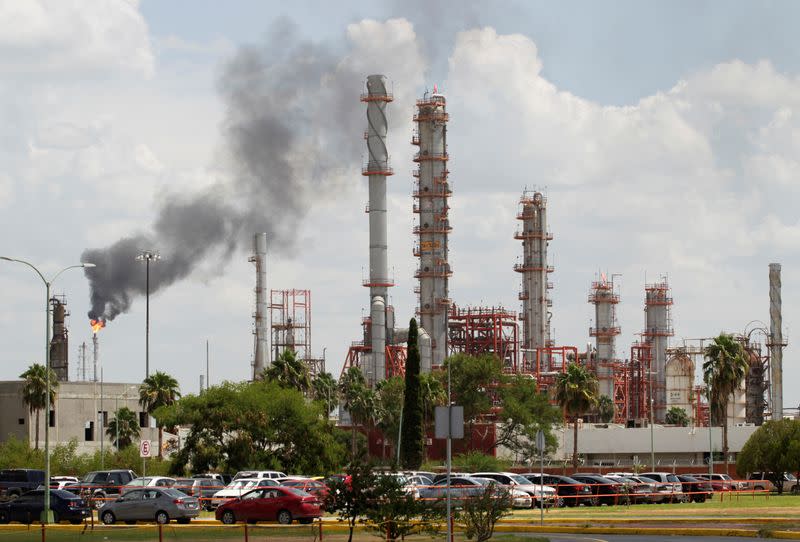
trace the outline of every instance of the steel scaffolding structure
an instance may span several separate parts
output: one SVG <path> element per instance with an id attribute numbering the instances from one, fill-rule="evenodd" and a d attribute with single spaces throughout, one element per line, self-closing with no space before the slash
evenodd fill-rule
<path id="1" fill-rule="evenodd" d="M 588 334 L 596 339 L 596 354 L 592 365 L 598 380 L 599 393 L 614 399 L 617 394 L 614 384 L 614 367 L 617 362 L 615 348 L 615 338 L 622 332 L 616 320 L 616 306 L 620 300 L 619 294 L 616 292 L 613 281 L 609 281 L 602 275 L 601 280 L 592 283 L 588 301 L 595 306 L 595 326 L 591 327 Z"/>
<path id="2" fill-rule="evenodd" d="M 645 328 L 641 334 L 645 342 L 651 345 L 652 358 L 651 369 L 652 381 L 651 388 L 653 407 L 653 418 L 655 422 L 661 423 L 665 422 L 666 408 L 666 354 L 669 338 L 675 334 L 672 325 L 670 306 L 674 305 L 667 279 L 663 278 L 659 283 L 645 284 Z"/>
<path id="3" fill-rule="evenodd" d="M 306 364 L 312 376 L 325 371 L 324 360 L 313 356 L 311 345 L 311 291 L 304 289 L 287 289 L 283 290 L 270 290 L 270 300 L 269 307 L 271 319 L 272 353 L 272 360 L 276 359 L 284 350 L 291 350 L 295 352 L 298 358 Z"/>
<path id="4" fill-rule="evenodd" d="M 499 307 L 476 307 L 460 308 L 452 306 L 449 315 L 448 327 L 449 337 L 449 354 L 464 353 L 471 355 L 494 354 L 502 361 L 503 371 L 515 375 L 519 370 L 518 355 L 519 350 L 516 313 Z"/>

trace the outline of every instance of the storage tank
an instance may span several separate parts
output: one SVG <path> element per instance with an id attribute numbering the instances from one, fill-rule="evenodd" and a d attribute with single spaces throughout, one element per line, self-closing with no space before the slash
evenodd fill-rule
<path id="1" fill-rule="evenodd" d="M 691 397 L 692 387 L 694 383 L 695 368 L 694 363 L 689 356 L 683 353 L 677 353 L 668 360 L 665 367 L 666 385 L 666 407 L 667 411 L 673 407 L 678 407 L 684 410 L 689 418 L 693 418 L 693 411 Z"/>

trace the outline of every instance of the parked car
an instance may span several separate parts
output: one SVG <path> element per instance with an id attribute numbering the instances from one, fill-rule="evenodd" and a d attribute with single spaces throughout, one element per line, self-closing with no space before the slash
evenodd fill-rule
<path id="1" fill-rule="evenodd" d="M 222 486 L 228 485 L 232 480 L 233 476 L 229 474 L 213 473 L 204 473 L 200 474 L 195 474 L 191 476 L 192 478 L 205 479 L 210 479 L 217 480 L 220 484 Z"/>
<path id="2" fill-rule="evenodd" d="M 123 494 L 131 490 L 146 487 L 171 487 L 175 485 L 176 481 L 173 477 L 153 476 L 151 477 L 141 477 L 133 479 L 121 488 L 120 493 Z"/>
<path id="3" fill-rule="evenodd" d="M 44 508 L 44 490 L 35 490 L 26 493 L 15 499 L 0 504 L 0 523 L 7 523 L 14 521 L 28 524 L 39 521 Z M 53 512 L 53 520 L 56 524 L 61 521 L 68 521 L 73 524 L 79 524 L 90 515 L 91 511 L 81 498 L 67 491 L 55 489 L 50 491 L 50 508 Z"/>
<path id="4" fill-rule="evenodd" d="M 177 490 L 171 488 L 149 487 L 148 488 L 130 490 L 113 501 L 106 502 L 98 511 L 100 519 L 104 524 L 110 525 L 118 521 L 133 523 L 140 520 L 145 521 L 154 521 L 160 524 L 168 524 L 173 518 L 179 523 L 188 523 L 193 518 L 199 516 L 200 506 L 197 498 L 188 496 Z"/>
<path id="5" fill-rule="evenodd" d="M 714 492 L 722 492 L 742 490 L 747 489 L 747 482 L 737 482 L 727 474 L 713 473 L 709 474 L 706 473 L 700 474 L 693 475 L 697 478 L 707 480 L 711 482 L 712 487 Z"/>
<path id="6" fill-rule="evenodd" d="M 532 506 L 545 507 L 556 505 L 557 497 L 556 490 L 551 487 L 532 483 L 525 477 L 518 474 L 507 472 L 482 472 L 480 473 L 471 473 L 472 477 L 488 478 L 494 480 L 503 486 L 523 491 L 529 494 L 532 499 Z"/>
<path id="7" fill-rule="evenodd" d="M 220 480 L 209 478 L 178 478 L 172 487 L 190 496 L 196 497 L 200 500 L 201 508 L 212 511 L 213 507 L 211 501 L 214 495 L 225 487 Z"/>
<path id="8" fill-rule="evenodd" d="M 50 489 L 63 489 L 68 484 L 75 484 L 79 482 L 78 478 L 74 476 L 51 476 L 50 481 Z"/>
<path id="9" fill-rule="evenodd" d="M 13 499 L 29 491 L 35 490 L 45 484 L 45 471 L 36 469 L 4 469 L 0 471 L 0 496 L 9 499 Z"/>
<path id="10" fill-rule="evenodd" d="M 237 480 L 243 478 L 263 478 L 274 479 L 287 478 L 287 475 L 285 473 L 277 471 L 241 471 L 234 474 L 233 480 Z"/>
<path id="11" fill-rule="evenodd" d="M 778 491 L 782 493 L 789 493 L 796 494 L 800 493 L 800 483 L 796 477 L 791 473 L 784 473 L 779 477 L 780 489 L 775 482 L 775 476 L 769 472 L 755 472 L 749 474 L 747 478 L 750 483 L 750 487 L 756 490 Z"/>
<path id="12" fill-rule="evenodd" d="M 545 474 L 542 480 L 539 473 L 526 473 L 521 476 L 523 476 L 535 484 L 544 484 L 555 489 L 558 496 L 557 506 L 561 507 L 566 506 L 576 506 L 580 504 L 591 505 L 593 497 L 591 487 L 572 478 L 566 476 Z"/>
<path id="13" fill-rule="evenodd" d="M 78 494 L 98 508 L 107 500 L 110 500 L 120 495 L 121 488 L 132 480 L 136 478 L 136 474 L 130 470 L 104 470 L 88 472 L 78 484 L 66 484 L 64 488 L 66 490 Z"/>
<path id="14" fill-rule="evenodd" d="M 649 503 L 653 502 L 652 489 L 652 485 L 626 476 L 606 474 L 605 477 L 622 485 L 622 494 L 619 499 L 620 504 L 634 504 Z"/>
<path id="15" fill-rule="evenodd" d="M 619 495 L 621 494 L 622 484 L 599 475 L 576 473 L 569 476 L 579 482 L 590 485 L 594 499 L 592 502 L 593 505 L 603 505 L 601 504 L 612 505 L 617 504 Z"/>
<path id="16" fill-rule="evenodd" d="M 403 474 L 410 477 L 421 476 L 425 477 L 432 481 L 435 478 L 436 474 L 432 472 L 426 471 L 403 471 Z"/>
<path id="17" fill-rule="evenodd" d="M 677 475 L 677 478 L 682 482 L 682 490 L 688 497 L 689 501 L 702 503 L 708 498 L 713 498 L 713 488 L 710 482 L 706 480 L 702 480 L 691 475 Z"/>
<path id="18" fill-rule="evenodd" d="M 440 473 L 436 474 L 432 481 L 435 485 L 442 481 L 446 481 L 447 473 Z M 450 476 L 451 478 L 458 477 L 470 477 L 471 475 L 470 473 L 462 472 L 451 472 Z"/>
<path id="19" fill-rule="evenodd" d="M 533 499 L 527 492 L 509 487 L 510 486 L 501 486 L 499 483 L 492 479 L 487 478 L 473 477 L 473 479 L 479 481 L 485 488 L 492 484 L 497 485 L 500 490 L 507 492 L 511 500 L 511 507 L 514 508 L 529 509 L 533 507 Z"/>
<path id="20" fill-rule="evenodd" d="M 681 481 L 677 477 L 676 475 L 668 472 L 646 472 L 641 474 L 641 475 L 659 482 L 658 491 L 661 493 L 665 494 L 666 499 L 670 502 L 684 502 L 687 500 L 687 496 L 683 494 Z"/>
<path id="21" fill-rule="evenodd" d="M 251 522 L 262 521 L 274 521 L 287 525 L 297 520 L 301 523 L 311 523 L 313 519 L 321 517 L 322 511 L 320 502 L 316 497 L 296 488 L 276 486 L 258 488 L 246 493 L 242 497 L 227 501 L 219 506 L 215 513 L 216 519 L 226 524 L 233 524 L 239 521 Z"/>
<path id="22" fill-rule="evenodd" d="M 451 476 L 449 492 L 452 504 L 460 505 L 466 498 L 481 495 L 484 490 L 484 483 L 469 476 Z M 448 493 L 447 478 L 438 481 L 429 486 L 420 489 L 420 499 L 431 501 L 431 504 L 441 504 L 446 498 Z"/>
<path id="23" fill-rule="evenodd" d="M 262 487 L 279 486 L 277 480 L 266 478 L 259 479 L 253 478 L 245 478 L 232 481 L 229 485 L 214 494 L 211 501 L 209 501 L 212 508 L 216 508 L 221 504 L 228 500 L 241 497 L 246 493 L 256 488 Z"/>

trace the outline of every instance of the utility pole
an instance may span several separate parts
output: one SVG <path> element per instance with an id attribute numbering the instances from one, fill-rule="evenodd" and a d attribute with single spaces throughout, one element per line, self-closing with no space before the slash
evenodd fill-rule
<path id="1" fill-rule="evenodd" d="M 161 259 L 161 257 L 157 252 L 145 250 L 140 253 L 136 258 L 137 261 L 144 261 L 146 265 L 146 354 L 146 368 L 145 378 L 149 378 L 149 330 L 150 326 L 149 317 L 150 273 L 150 261 L 155 262 Z"/>

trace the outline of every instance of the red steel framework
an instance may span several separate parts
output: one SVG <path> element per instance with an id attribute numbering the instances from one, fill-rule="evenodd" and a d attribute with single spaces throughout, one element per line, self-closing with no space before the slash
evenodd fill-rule
<path id="1" fill-rule="evenodd" d="M 364 317 L 362 320 L 362 334 L 366 339 L 363 341 L 356 341 L 352 342 L 348 350 L 342 370 L 340 375 L 344 375 L 350 367 L 357 367 L 361 369 L 363 365 L 362 357 L 372 352 L 370 335 L 371 323 L 371 317 Z M 405 366 L 407 350 L 406 346 L 401 344 L 387 344 L 385 352 L 385 378 L 390 378 L 393 376 L 403 376 L 405 373 Z"/>
<path id="2" fill-rule="evenodd" d="M 650 411 L 652 346 L 646 342 L 636 342 L 631 347 L 631 354 L 628 366 L 628 403 L 625 409 L 627 419 L 642 419 L 649 418 Z"/>
<path id="3" fill-rule="evenodd" d="M 276 359 L 286 349 L 296 352 L 298 358 L 306 364 L 312 376 L 325 371 L 324 359 L 316 358 L 312 355 L 311 342 L 311 315 L 312 311 L 311 296 L 311 291 L 306 289 L 287 289 L 283 290 L 271 290 L 269 306 L 271 321 L 272 359 Z"/>
<path id="4" fill-rule="evenodd" d="M 566 371 L 567 366 L 571 363 L 578 363 L 579 359 L 577 347 L 571 346 L 548 346 L 546 347 L 538 348 L 534 351 L 526 352 L 523 358 L 520 373 L 531 375 L 536 379 L 538 387 L 542 391 L 546 391 L 550 386 L 554 385 L 558 374 Z"/>
<path id="5" fill-rule="evenodd" d="M 449 315 L 448 327 L 449 339 L 449 354 L 464 353 L 471 355 L 493 354 L 502 360 L 504 372 L 514 374 L 518 372 L 518 354 L 519 350 L 517 316 L 515 312 L 506 310 L 501 307 L 474 307 L 460 308 L 452 306 Z"/>

